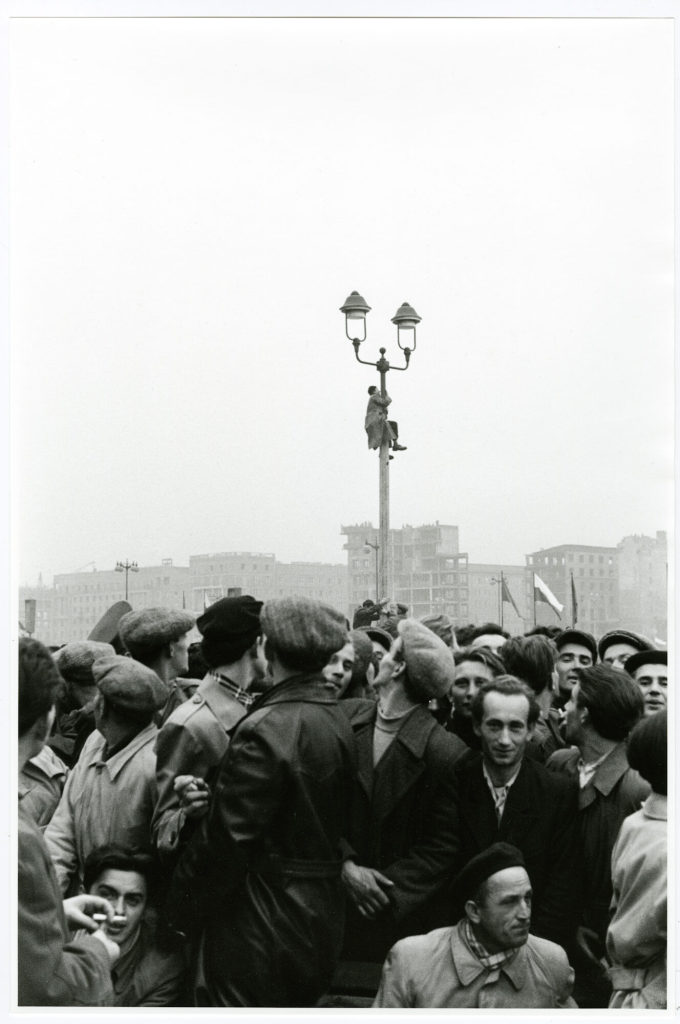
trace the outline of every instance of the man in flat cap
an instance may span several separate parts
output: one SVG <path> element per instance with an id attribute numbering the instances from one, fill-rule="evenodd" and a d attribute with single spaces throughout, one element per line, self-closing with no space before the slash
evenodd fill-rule
<path id="1" fill-rule="evenodd" d="M 402 940 L 393 947 L 385 963 L 374 1007 L 462 1008 L 503 1009 L 577 1008 L 571 996 L 574 974 L 563 949 L 554 943 L 530 934 L 532 907 L 532 888 L 521 851 L 509 844 L 500 841 L 474 857 L 459 874 L 455 886 L 465 910 L 459 924 Z"/>
<path id="2" fill-rule="evenodd" d="M 579 674 L 578 670 L 589 667 L 597 662 L 598 656 L 597 644 L 594 637 L 590 633 L 570 627 L 562 632 L 554 639 L 558 654 L 555 666 L 557 677 L 557 686 L 552 698 L 552 706 L 557 710 L 562 711 L 569 700 L 573 687 L 578 680 Z"/>
<path id="3" fill-rule="evenodd" d="M 508 842 L 522 850 L 534 892 L 534 925 L 536 934 L 562 945 L 571 940 L 576 926 L 574 898 L 578 883 L 576 815 L 578 790 L 574 781 L 556 776 L 526 753 L 540 712 L 534 693 L 527 684 L 510 675 L 502 675 L 481 685 L 472 703 L 473 722 L 482 749 L 456 766 L 456 780 L 459 851 L 456 862 L 458 868 L 494 842 Z"/>
<path id="4" fill-rule="evenodd" d="M 616 629 L 605 634 L 599 639 L 598 650 L 600 661 L 616 669 L 623 669 L 628 658 L 634 653 L 652 649 L 652 644 L 643 637 L 631 631 L 620 629 Z"/>
<path id="5" fill-rule="evenodd" d="M 639 685 L 644 701 L 644 716 L 648 717 L 666 709 L 667 703 L 667 679 L 668 675 L 667 658 L 667 651 L 657 650 L 635 652 L 626 661 L 625 670 Z"/>
<path id="6" fill-rule="evenodd" d="M 193 697 L 176 708 L 160 729 L 156 745 L 158 797 L 152 825 L 155 844 L 161 857 L 166 860 L 177 854 L 179 842 L 187 840 L 199 818 L 206 814 L 212 777 L 227 749 L 230 732 L 255 701 L 250 689 L 254 683 L 263 680 L 266 668 L 261 636 L 260 613 L 263 603 L 246 595 L 219 599 L 199 617 L 196 624 L 202 636 L 201 653 L 209 669 Z"/>
<path id="7" fill-rule="evenodd" d="M 154 748 L 158 729 L 153 721 L 154 713 L 165 703 L 166 689 L 155 672 L 131 658 L 112 654 L 97 660 L 92 669 L 98 691 L 94 711 L 97 728 L 86 741 L 79 760 L 69 776 L 57 809 L 45 833 L 45 838 L 63 894 L 81 882 L 84 863 L 90 852 L 98 846 L 114 843 L 140 847 L 149 846 L 151 820 L 157 796 L 155 772 L 156 762 Z"/>
<path id="8" fill-rule="evenodd" d="M 381 662 L 374 684 L 379 700 L 343 701 L 356 738 L 359 769 L 353 788 L 351 828 L 344 845 L 343 881 L 348 895 L 348 919 L 342 959 L 381 963 L 388 949 L 400 936 L 426 930 L 438 921 L 441 894 L 449 877 L 457 847 L 453 783 L 453 766 L 468 750 L 459 738 L 444 731 L 427 708 L 430 700 L 447 695 L 454 681 L 453 653 L 438 636 L 417 620 L 407 618 L 399 623 L 399 636 Z"/>
<path id="9" fill-rule="evenodd" d="M 186 611 L 162 607 L 154 607 L 128 613 L 121 618 L 119 625 L 119 636 L 126 650 L 134 659 L 152 669 L 166 686 L 166 700 L 156 722 L 160 725 L 174 709 L 186 700 L 191 693 L 181 686 L 179 677 L 188 670 L 189 634 L 195 624 L 195 617 Z"/>
<path id="10" fill-rule="evenodd" d="M 93 708 L 97 690 L 91 668 L 98 658 L 116 653 L 113 646 L 106 642 L 86 640 L 67 643 L 52 655 L 64 681 L 57 694 L 55 729 L 48 742 L 50 746 L 69 768 L 76 763 L 86 739 L 95 728 Z"/>
<path id="11" fill-rule="evenodd" d="M 313 1006 L 328 987 L 341 947 L 344 912 L 340 843 L 348 828 L 348 800 L 356 763 L 350 723 L 320 673 L 332 653 L 343 647 L 347 638 L 345 617 L 330 606 L 304 598 L 283 598 L 266 602 L 260 616 L 273 686 L 261 695 L 233 730 L 227 752 L 218 769 L 208 814 L 201 820 L 176 868 L 167 904 L 168 922 L 180 931 L 196 930 L 200 941 L 193 995 L 198 1006 Z"/>

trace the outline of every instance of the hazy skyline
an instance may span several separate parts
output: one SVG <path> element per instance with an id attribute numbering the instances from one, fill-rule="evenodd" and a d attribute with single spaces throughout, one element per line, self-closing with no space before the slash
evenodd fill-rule
<path id="1" fill-rule="evenodd" d="M 14 19 L 11 30 L 11 278 L 17 575 L 20 582 L 130 557 L 146 565 L 208 551 L 272 551 L 281 560 L 345 561 L 339 525 L 378 520 L 378 464 L 362 430 L 368 387 L 379 375 L 355 361 L 339 307 L 354 288 L 372 305 L 362 358 L 401 361 L 391 316 L 406 299 L 422 317 L 410 370 L 387 377 L 406 452 L 391 464 L 391 524 L 452 523 L 470 560 L 522 564 L 526 552 L 563 543 L 614 545 L 625 535 L 671 528 L 673 436 L 673 22 L 668 19 L 40 19 Z"/>

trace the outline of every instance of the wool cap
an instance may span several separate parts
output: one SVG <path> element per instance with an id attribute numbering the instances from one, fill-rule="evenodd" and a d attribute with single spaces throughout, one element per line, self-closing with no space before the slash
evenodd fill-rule
<path id="1" fill-rule="evenodd" d="M 449 616 L 442 614 L 434 614 L 426 615 L 420 618 L 421 623 L 426 626 L 446 643 L 448 647 L 456 648 L 457 646 L 453 629 L 453 623 Z"/>
<path id="2" fill-rule="evenodd" d="M 453 685 L 455 677 L 455 667 L 451 649 L 430 629 L 416 619 L 404 619 L 399 622 L 398 631 L 403 643 L 403 655 L 406 666 L 410 688 L 421 697 L 423 701 L 446 696 Z"/>
<path id="3" fill-rule="evenodd" d="M 388 632 L 380 627 L 374 625 L 358 627 L 359 629 L 367 635 L 371 641 L 375 641 L 381 645 L 387 652 L 391 649 L 393 638 Z"/>
<path id="4" fill-rule="evenodd" d="M 263 603 L 248 595 L 222 598 L 211 605 L 196 621 L 196 625 L 202 636 L 201 650 L 206 661 L 212 668 L 237 662 L 254 643 L 261 634 L 260 613 Z"/>
<path id="5" fill-rule="evenodd" d="M 92 670 L 94 678 L 100 692 L 113 707 L 125 711 L 138 714 L 151 713 L 163 707 L 168 697 L 168 689 L 154 671 L 129 657 L 115 654 L 98 659 L 93 665 Z"/>
<path id="6" fill-rule="evenodd" d="M 595 663 L 598 657 L 598 650 L 596 641 L 593 635 L 587 632 L 573 628 L 568 628 L 561 632 L 555 639 L 556 646 L 559 652 L 567 643 L 577 644 L 584 647 L 589 650 Z"/>
<path id="7" fill-rule="evenodd" d="M 372 658 L 373 652 L 372 642 L 364 629 L 355 629 L 350 632 L 349 637 L 352 643 L 354 651 L 355 659 L 352 675 L 352 680 L 361 678 L 365 676 Z"/>
<path id="8" fill-rule="evenodd" d="M 108 643 L 87 640 L 67 643 L 53 655 L 54 660 L 58 667 L 61 675 L 66 681 L 89 687 L 95 684 L 92 669 L 94 662 L 100 658 L 115 654 L 113 646 Z"/>
<path id="9" fill-rule="evenodd" d="M 624 667 L 626 672 L 633 676 L 636 670 L 644 665 L 656 664 L 657 665 L 667 665 L 668 661 L 667 656 L 667 651 L 655 650 L 648 650 L 646 651 L 636 652 L 627 659 Z"/>
<path id="10" fill-rule="evenodd" d="M 260 616 L 262 631 L 278 653 L 283 663 L 302 670 L 315 670 L 323 667 L 331 655 L 342 648 L 347 641 L 348 635 L 345 617 L 330 605 L 304 597 L 284 597 L 270 600 L 264 603 Z"/>
<path id="11" fill-rule="evenodd" d="M 501 871 L 513 867 L 526 867 L 523 855 L 515 846 L 505 842 L 496 842 L 470 860 L 460 872 L 454 882 L 454 890 L 462 905 L 468 899 L 473 899 L 479 888 L 488 878 Z"/>
<path id="12" fill-rule="evenodd" d="M 129 612 L 120 619 L 118 631 L 123 644 L 134 656 L 136 648 L 146 648 L 159 647 L 176 641 L 194 627 L 195 617 L 186 611 L 162 607 L 155 607 Z"/>
<path id="13" fill-rule="evenodd" d="M 598 644 L 598 649 L 600 660 L 603 660 L 606 650 L 614 644 L 625 643 L 629 644 L 639 651 L 652 650 L 652 644 L 641 636 L 630 631 L 618 629 L 607 632 L 601 637 Z"/>

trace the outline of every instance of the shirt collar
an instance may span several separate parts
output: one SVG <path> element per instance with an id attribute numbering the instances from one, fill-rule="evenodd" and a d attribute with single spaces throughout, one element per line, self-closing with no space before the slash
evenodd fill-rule
<path id="1" fill-rule="evenodd" d="M 521 761 L 514 774 L 506 783 L 501 786 L 497 786 L 493 781 L 489 773 L 488 773 L 485 761 L 482 758 L 482 764 L 483 774 L 488 786 L 494 791 L 507 790 L 511 787 L 516 780 L 522 767 L 522 763 Z"/>
<path id="2" fill-rule="evenodd" d="M 253 704 L 255 697 L 232 681 L 227 676 L 215 671 L 211 671 L 209 675 L 211 679 L 218 683 L 220 687 L 232 695 L 241 705 L 247 709 Z"/>
<path id="3" fill-rule="evenodd" d="M 455 969 L 462 985 L 467 986 L 474 982 L 483 973 L 491 973 L 471 951 L 465 939 L 465 917 L 451 932 L 451 951 Z M 524 986 L 527 976 L 526 944 L 518 949 L 515 957 L 496 970 L 506 975 L 516 990 L 520 990 Z"/>

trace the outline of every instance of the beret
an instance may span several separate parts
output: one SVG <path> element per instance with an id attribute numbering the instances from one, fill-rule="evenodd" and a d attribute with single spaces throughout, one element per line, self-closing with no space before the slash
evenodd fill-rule
<path id="1" fill-rule="evenodd" d="M 168 688 L 154 671 L 129 657 L 115 654 L 98 659 L 92 667 L 93 676 L 100 692 L 111 705 L 122 710 L 138 713 L 151 713 L 164 706 L 168 696 Z"/>
<path id="2" fill-rule="evenodd" d="M 223 598 L 210 605 L 196 621 L 196 625 L 203 638 L 201 650 L 208 663 L 214 667 L 229 664 L 239 660 L 242 656 L 255 642 L 262 632 L 260 613 L 263 603 L 248 595 Z"/>
<path id="3" fill-rule="evenodd" d="M 398 631 L 403 641 L 403 655 L 406 666 L 410 686 L 425 700 L 441 697 L 447 694 L 453 685 L 455 676 L 455 667 L 451 650 L 434 632 L 417 620 L 413 619 L 404 619 L 399 622 Z"/>
<path id="4" fill-rule="evenodd" d="M 597 660 L 598 654 L 597 644 L 593 635 L 587 632 L 573 628 L 568 628 L 560 633 L 555 639 L 555 643 L 558 651 L 568 643 L 578 644 L 588 649 L 592 655 L 594 664 Z"/>
<path id="5" fill-rule="evenodd" d="M 176 641 L 194 627 L 195 617 L 185 611 L 161 607 L 155 607 L 129 612 L 121 618 L 118 629 L 119 635 L 126 648 L 130 649 L 130 645 L 149 646 L 159 646 Z"/>
<path id="6" fill-rule="evenodd" d="M 640 666 L 654 664 L 667 665 L 668 661 L 667 655 L 667 651 L 655 650 L 648 650 L 646 651 L 636 652 L 626 659 L 624 667 L 626 672 L 633 676 L 635 672 Z"/>
<path id="7" fill-rule="evenodd" d="M 371 641 L 375 641 L 383 646 L 387 653 L 391 649 L 393 638 L 387 631 L 377 626 L 372 625 L 370 626 L 362 626 L 358 628 L 367 635 Z"/>
<path id="8" fill-rule="evenodd" d="M 614 644 L 623 643 L 627 643 L 634 647 L 639 651 L 649 650 L 653 649 L 651 643 L 641 636 L 632 632 L 626 630 L 617 629 L 608 632 L 601 637 L 598 644 L 598 650 L 601 661 L 607 649 Z"/>
<path id="9" fill-rule="evenodd" d="M 268 600 L 263 606 L 260 617 L 263 632 L 280 655 L 283 662 L 288 658 L 295 663 L 302 661 L 323 666 L 331 655 L 342 648 L 347 641 L 348 635 L 345 616 L 332 607 L 322 602 L 303 597 L 287 597 Z"/>
<path id="10" fill-rule="evenodd" d="M 525 860 L 522 853 L 514 846 L 505 842 L 496 842 L 470 860 L 460 872 L 454 882 L 454 889 L 461 903 L 473 898 L 482 883 L 495 874 L 508 868 L 518 866 L 526 868 Z"/>
<path id="11" fill-rule="evenodd" d="M 92 670 L 93 663 L 101 657 L 113 655 L 115 651 L 112 645 L 108 643 L 86 640 L 67 643 L 53 655 L 54 660 L 57 665 L 62 676 L 66 681 L 84 685 L 95 685 Z"/>

